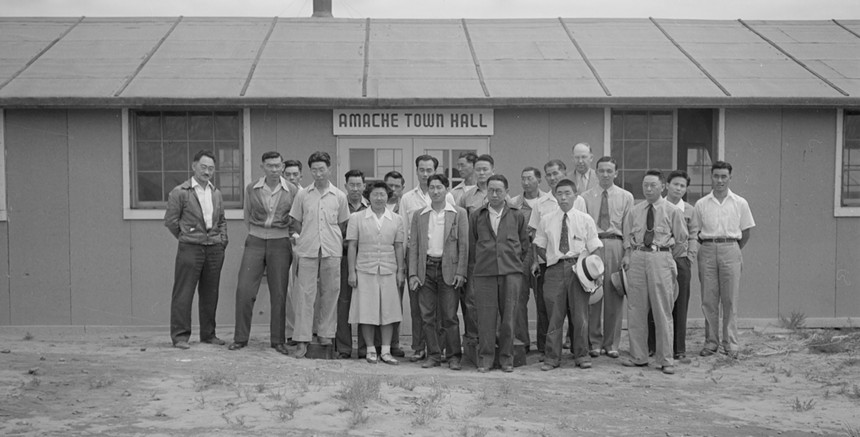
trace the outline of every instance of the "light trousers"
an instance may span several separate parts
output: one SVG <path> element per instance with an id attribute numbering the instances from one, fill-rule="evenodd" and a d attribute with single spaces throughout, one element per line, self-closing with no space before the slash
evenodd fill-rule
<path id="1" fill-rule="evenodd" d="M 600 239 L 604 246 L 595 253 L 604 261 L 604 269 L 603 286 L 604 294 L 601 300 L 591 305 L 589 311 L 589 349 L 594 350 L 604 349 L 608 351 L 618 351 L 620 344 L 624 302 L 624 296 L 616 290 L 611 281 L 611 274 L 620 270 L 623 253 L 622 240 L 614 239 Z"/>
<path id="2" fill-rule="evenodd" d="M 738 301 L 743 260 L 739 245 L 735 242 L 720 243 L 706 242 L 700 246 L 698 258 L 699 276 L 701 284 L 702 307 L 705 319 L 705 348 L 716 351 L 721 343 L 726 352 L 737 352 L 739 348 L 736 318 L 736 305 Z M 722 343 L 720 336 L 720 309 L 722 309 Z"/>
<path id="3" fill-rule="evenodd" d="M 630 266 L 628 271 L 629 287 L 627 291 L 628 305 L 628 331 L 630 343 L 630 352 L 633 362 L 639 364 L 647 363 L 649 358 L 648 343 L 648 319 L 649 311 L 654 315 L 656 348 L 654 357 L 658 366 L 674 366 L 673 347 L 673 328 L 672 311 L 675 299 L 674 290 L 677 268 L 671 252 L 648 252 L 633 250 L 630 259 Z"/>
<path id="4" fill-rule="evenodd" d="M 336 334 L 337 308 L 337 302 L 340 284 L 340 267 L 341 257 L 299 257 L 297 277 L 298 287 L 293 289 L 294 293 L 291 297 L 295 316 L 295 323 L 293 335 L 293 340 L 301 342 L 311 342 L 313 333 L 314 313 L 314 306 L 318 296 L 320 301 L 318 312 L 319 319 L 318 336 L 324 338 L 334 338 Z"/>

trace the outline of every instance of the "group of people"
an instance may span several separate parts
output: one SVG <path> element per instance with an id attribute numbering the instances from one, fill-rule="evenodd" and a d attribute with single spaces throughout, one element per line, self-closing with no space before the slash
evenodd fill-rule
<path id="1" fill-rule="evenodd" d="M 729 190 L 733 166 L 720 160 L 711 166 L 712 191 L 693 206 L 683 200 L 691 179 L 685 171 L 648 170 L 641 184 L 645 200 L 637 203 L 632 194 L 617 185 L 618 165 L 611 156 L 600 157 L 594 169 L 591 146 L 581 142 L 572 147 L 574 165 L 569 174 L 563 160 L 551 159 L 542 168 L 526 167 L 521 171 L 522 194 L 511 198 L 506 177 L 495 173 L 493 156 L 461 153 L 456 166 L 463 181 L 449 190 L 449 179 L 438 171 L 439 159 L 425 154 L 415 159 L 418 186 L 404 193 L 404 176 L 393 170 L 383 180 L 367 183 L 361 170 L 351 170 L 344 175 L 344 192 L 331 182 L 331 158 L 326 152 L 315 152 L 307 159 L 314 184 L 300 187 L 302 163 L 269 151 L 261 157 L 264 176 L 245 188 L 244 217 L 248 231 L 236 291 L 236 326 L 231 351 L 247 347 L 254 301 L 265 271 L 271 302 L 271 346 L 279 352 L 302 358 L 311 342 L 332 346 L 340 358 L 352 357 L 352 324 L 359 324 L 358 357 L 395 366 L 405 354 L 399 343 L 404 289 L 408 291 L 412 321 L 412 353 L 408 359 L 430 369 L 446 363 L 451 370 L 460 370 L 464 347 L 474 351 L 478 372 L 487 372 L 496 364 L 505 372 L 513 371 L 515 346 L 531 349 L 527 304 L 533 293 L 537 312 L 536 346 L 545 371 L 560 367 L 563 348 L 570 348 L 575 366 L 589 369 L 597 356 L 619 357 L 623 309 L 627 301 L 630 356 L 620 359 L 625 367 L 647 366 L 652 355 L 659 370 L 672 375 L 676 361 L 688 363 L 685 340 L 692 265 L 697 263 L 705 322 L 705 344 L 699 355 L 708 356 L 720 350 L 733 357 L 738 353 L 736 317 L 743 249 L 755 224 L 746 200 Z M 179 241 L 171 309 L 171 335 L 175 348 L 188 349 L 191 330 L 191 305 L 196 287 L 199 295 L 200 342 L 225 345 L 215 334 L 215 310 L 227 236 L 221 193 L 211 182 L 215 167 L 214 154 L 202 150 L 193 158 L 193 177 L 171 191 L 164 223 Z M 462 316 L 464 332 L 462 340 L 458 309 Z M 544 176 L 550 191 L 540 189 Z"/>

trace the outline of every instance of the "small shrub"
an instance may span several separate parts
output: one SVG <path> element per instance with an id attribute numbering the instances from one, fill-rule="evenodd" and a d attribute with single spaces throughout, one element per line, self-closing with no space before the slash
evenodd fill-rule
<path id="1" fill-rule="evenodd" d="M 23 337 L 22 340 L 26 341 L 30 341 L 34 339 L 34 337 L 28 330 Z"/>
<path id="2" fill-rule="evenodd" d="M 275 410 L 277 414 L 280 421 L 285 422 L 293 419 L 296 411 L 300 408 L 299 403 L 294 399 L 288 399 L 282 403 L 275 406 Z"/>
<path id="3" fill-rule="evenodd" d="M 811 337 L 808 342 L 807 346 L 811 352 L 825 354 L 830 354 L 846 352 L 848 350 L 847 343 L 843 341 L 844 337 L 839 338 L 835 338 L 835 332 L 831 330 L 823 330 L 823 331 Z"/>
<path id="4" fill-rule="evenodd" d="M 416 409 L 415 415 L 412 421 L 412 425 L 422 426 L 428 424 L 431 420 L 440 416 L 440 406 L 444 396 L 444 390 L 440 387 L 435 387 L 431 393 L 417 400 L 418 405 Z"/>
<path id="5" fill-rule="evenodd" d="M 229 375 L 221 371 L 207 371 L 202 374 L 194 377 L 195 386 L 195 390 L 199 392 L 206 390 L 214 386 L 226 386 L 228 387 L 234 385 L 236 381 L 236 377 L 233 375 Z"/>
<path id="6" fill-rule="evenodd" d="M 381 378 L 377 376 L 355 378 L 345 384 L 335 397 L 345 402 L 345 410 L 351 411 L 350 426 L 353 427 L 366 422 L 369 417 L 364 413 L 363 409 L 369 402 L 380 398 Z"/>
<path id="7" fill-rule="evenodd" d="M 780 327 L 794 331 L 796 331 L 805 328 L 806 319 L 806 315 L 801 312 L 792 312 L 790 316 L 786 317 L 782 315 L 779 316 L 779 321 Z"/>
<path id="8" fill-rule="evenodd" d="M 792 404 L 792 409 L 797 412 L 805 412 L 810 410 L 814 408 L 815 404 L 815 399 L 810 399 L 806 401 L 801 401 L 797 396 Z"/>

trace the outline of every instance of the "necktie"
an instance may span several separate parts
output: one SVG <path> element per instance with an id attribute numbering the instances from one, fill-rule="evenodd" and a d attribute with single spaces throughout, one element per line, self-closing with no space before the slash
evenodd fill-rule
<path id="1" fill-rule="evenodd" d="M 649 204 L 646 219 L 646 229 L 643 240 L 643 246 L 650 246 L 653 244 L 654 230 L 654 223 L 653 204 Z"/>
<path id="2" fill-rule="evenodd" d="M 610 222 L 608 210 L 608 195 L 606 190 L 603 190 L 602 194 L 602 198 L 600 206 L 598 221 L 598 227 L 603 231 L 607 231 L 610 226 Z"/>
<path id="3" fill-rule="evenodd" d="M 567 221 L 568 217 L 566 213 L 563 216 L 561 231 L 561 235 L 559 243 L 559 252 L 563 255 L 567 254 L 570 250 L 569 243 L 569 233 Z"/>

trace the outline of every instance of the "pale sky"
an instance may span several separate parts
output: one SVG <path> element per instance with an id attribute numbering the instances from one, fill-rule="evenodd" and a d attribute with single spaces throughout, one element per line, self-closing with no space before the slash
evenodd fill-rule
<path id="1" fill-rule="evenodd" d="M 670 18 L 781 20 L 860 19 L 860 0 L 588 0 L 333 0 L 334 17 L 351 18 L 550 18 L 558 17 L 587 18 L 643 17 Z M 218 16 L 307 17 L 312 13 L 312 0 L 0 0 L 0 16 Z"/>

